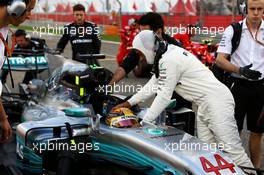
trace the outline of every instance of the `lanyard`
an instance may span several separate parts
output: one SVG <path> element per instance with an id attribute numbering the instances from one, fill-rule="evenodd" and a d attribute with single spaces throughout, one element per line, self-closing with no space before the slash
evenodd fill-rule
<path id="1" fill-rule="evenodd" d="M 0 38 L 2 41 L 4 45 L 8 55 L 8 57 L 11 57 L 15 47 L 16 43 L 16 39 L 13 32 L 10 30 L 12 34 L 12 45 L 10 49 L 8 45 L 8 44 L 3 36 L 3 35 L 0 31 Z"/>
<path id="2" fill-rule="evenodd" d="M 16 43 L 16 37 L 15 37 L 13 32 L 11 32 L 13 31 L 9 29 L 12 34 L 12 45 L 10 49 L 8 46 L 8 44 L 3 36 L 3 35 L 0 31 L 0 38 L 2 41 L 6 49 L 8 56 L 9 57 L 11 57 L 15 47 Z M 7 58 L 8 67 L 10 75 L 12 87 L 14 88 L 14 84 L 13 77 L 11 71 L 10 65 L 9 63 L 9 59 Z"/>
<path id="3" fill-rule="evenodd" d="M 251 36 L 253 39 L 254 40 L 259 44 L 263 46 L 264 46 L 264 43 L 263 43 L 257 39 L 258 34 L 260 27 L 261 24 L 260 24 L 255 34 L 255 37 L 254 37 L 250 28 L 249 26 L 248 29 Z"/>

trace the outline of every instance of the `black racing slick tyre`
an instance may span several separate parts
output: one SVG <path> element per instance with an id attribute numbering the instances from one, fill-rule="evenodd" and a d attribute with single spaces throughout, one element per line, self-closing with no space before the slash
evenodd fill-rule
<path id="1" fill-rule="evenodd" d="M 74 175 L 79 174 L 76 171 L 76 156 L 74 152 L 70 151 L 63 151 L 59 153 L 57 161 L 57 166 L 56 175 Z"/>

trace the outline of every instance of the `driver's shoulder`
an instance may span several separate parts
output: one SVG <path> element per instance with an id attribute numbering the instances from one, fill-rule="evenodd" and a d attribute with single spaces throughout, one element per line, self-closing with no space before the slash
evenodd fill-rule
<path id="1" fill-rule="evenodd" d="M 185 58 L 190 56 L 190 53 L 186 50 L 180 47 L 174 45 L 170 45 L 169 44 L 168 49 L 163 55 L 162 58 L 166 61 L 168 65 L 173 64 L 181 64 Z"/>

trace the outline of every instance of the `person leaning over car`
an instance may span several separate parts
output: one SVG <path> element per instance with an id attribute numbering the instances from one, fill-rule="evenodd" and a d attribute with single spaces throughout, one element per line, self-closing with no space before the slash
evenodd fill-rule
<path id="1" fill-rule="evenodd" d="M 116 83 L 123 79 L 127 74 L 133 70 L 135 74 L 143 74 L 148 78 L 152 76 L 151 72 L 152 70 L 152 64 L 148 64 L 144 58 L 140 58 L 139 54 L 134 50 L 132 49 L 122 63 L 116 70 L 111 81 L 110 81 L 109 85 L 113 86 Z M 157 13 L 151 12 L 149 12 L 142 16 L 141 17 L 138 22 L 141 31 L 144 30 L 151 30 L 156 32 L 160 38 L 161 38 L 168 43 L 174 45 L 182 47 L 181 43 L 179 42 L 175 39 L 164 33 L 164 22 L 161 15 Z M 177 109 L 183 107 L 192 108 L 192 104 L 184 99 L 176 93 L 173 93 L 173 94 L 172 98 L 177 100 L 177 104 L 175 108 L 173 109 Z"/>
<path id="2" fill-rule="evenodd" d="M 148 65 L 144 59 L 140 59 L 139 55 L 133 50 L 131 50 L 127 56 L 123 61 L 122 63 L 116 70 L 111 81 L 110 81 L 109 85 L 113 85 L 113 84 L 118 82 L 123 79 L 126 75 L 134 69 L 135 69 L 134 73 L 146 77 L 151 77 L 150 73 L 152 69 L 152 65 Z M 144 30 L 146 29 L 155 31 L 159 36 L 161 38 L 162 38 L 170 44 L 179 45 L 181 45 L 178 41 L 168 35 L 164 33 L 164 22 L 160 14 L 152 12 L 150 12 L 145 14 L 138 20 L 140 30 Z"/>
<path id="3" fill-rule="evenodd" d="M 6 41 L 5 41 L 7 37 L 9 28 L 8 27 L 9 23 L 15 26 L 17 26 L 22 23 L 27 19 L 29 19 L 30 14 L 31 16 L 31 11 L 34 7 L 36 2 L 36 0 L 26 0 L 22 1 L 16 0 L 10 1 L 12 0 L 1 0 L 0 3 L 0 33 L 1 37 L 0 44 L 0 68 L 1 66 L 1 69 L 5 59 L 4 53 L 6 48 L 8 47 Z M 10 138 L 12 131 L 9 123 L 7 118 L 8 118 L 3 107 L 2 101 L 0 99 L 0 126 L 2 129 L 2 134 L 0 140 L 2 142 L 7 140 Z M 0 95 L 2 92 L 2 84 L 0 81 Z"/>
<path id="4" fill-rule="evenodd" d="M 91 22 L 85 21 L 85 8 L 82 4 L 78 4 L 73 7 L 73 10 L 74 22 L 65 26 L 64 28 L 64 32 L 62 36 L 57 45 L 57 51 L 62 52 L 66 46 L 68 42 L 69 41 L 70 41 L 72 48 L 72 59 L 78 61 L 77 54 L 98 54 L 100 53 L 101 45 L 101 41 L 99 35 L 99 29 L 95 24 Z"/>
<path id="5" fill-rule="evenodd" d="M 134 105 L 144 101 L 150 97 L 155 96 L 154 100 L 150 107 L 145 114 L 141 123 L 142 125 L 153 122 L 165 109 L 169 105 L 172 94 L 174 90 L 185 99 L 192 102 L 198 106 L 198 110 L 196 116 L 198 137 L 202 140 L 208 143 L 214 143 L 224 145 L 223 151 L 240 166 L 253 167 L 253 166 L 244 149 L 238 132 L 234 116 L 234 99 L 229 89 L 214 77 L 213 73 L 192 54 L 184 49 L 170 44 L 164 46 L 163 41 L 159 41 L 158 36 L 152 31 L 146 30 L 141 32 L 134 38 L 132 49 L 134 49 L 140 56 L 145 58 L 149 64 L 154 64 L 155 73 L 152 77 L 142 89 L 134 95 L 127 101 L 118 105 L 113 108 L 127 107 L 129 108 Z"/>

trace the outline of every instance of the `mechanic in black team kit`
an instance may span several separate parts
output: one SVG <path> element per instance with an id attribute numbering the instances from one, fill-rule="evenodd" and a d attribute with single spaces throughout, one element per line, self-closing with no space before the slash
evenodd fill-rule
<path id="1" fill-rule="evenodd" d="M 99 28 L 93 23 L 85 21 L 85 8 L 82 4 L 78 4 L 73 7 L 74 22 L 65 26 L 63 35 L 59 41 L 57 45 L 57 50 L 61 52 L 63 52 L 64 49 L 68 42 L 69 41 L 70 41 L 72 48 L 72 59 L 78 61 L 77 54 L 99 54 L 100 52 L 101 45 L 101 41 L 99 37 Z"/>
<path id="2" fill-rule="evenodd" d="M 45 40 L 37 38 L 32 38 L 27 34 L 25 30 L 18 29 L 14 34 L 16 40 L 16 44 L 13 54 L 12 52 L 12 56 L 18 56 L 27 57 L 34 56 L 34 54 L 43 55 L 44 55 L 44 52 Z M 22 82 L 23 83 L 27 84 L 33 79 L 37 77 L 37 73 L 39 73 L 39 71 L 33 70 L 28 70 L 27 72 L 26 70 L 25 76 Z M 2 75 L 1 80 L 3 85 L 4 84 L 6 83 L 6 79 L 9 72 L 8 70 L 2 70 Z"/>

